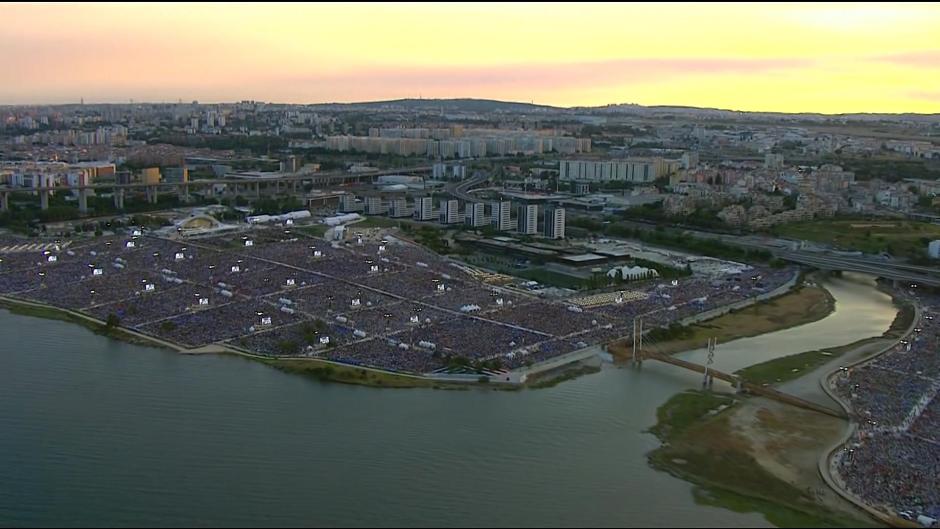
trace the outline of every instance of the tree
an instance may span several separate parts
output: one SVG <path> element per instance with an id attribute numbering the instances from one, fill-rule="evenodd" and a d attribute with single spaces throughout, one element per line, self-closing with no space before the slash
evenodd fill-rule
<path id="1" fill-rule="evenodd" d="M 106 320 L 106 327 L 110 329 L 116 328 L 120 326 L 120 318 L 114 313 L 110 313 Z"/>

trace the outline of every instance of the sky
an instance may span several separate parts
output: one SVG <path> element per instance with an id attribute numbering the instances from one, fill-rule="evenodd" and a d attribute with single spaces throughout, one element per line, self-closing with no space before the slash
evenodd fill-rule
<path id="1" fill-rule="evenodd" d="M 940 3 L 926 4 L 739 4 L 442 3 L 308 4 L 42 4 L 0 3 L 0 104 L 153 101 L 229 102 L 249 99 L 285 103 L 351 102 L 416 97 L 431 98 L 473 97 L 566 106 L 590 106 L 610 104 L 679 105 L 754 111 L 842 113 L 849 112 L 940 112 Z"/>

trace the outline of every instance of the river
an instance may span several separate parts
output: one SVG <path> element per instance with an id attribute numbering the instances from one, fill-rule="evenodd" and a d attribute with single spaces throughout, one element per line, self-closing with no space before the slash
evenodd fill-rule
<path id="1" fill-rule="evenodd" d="M 376 389 L 320 382 L 276 370 L 236 356 L 188 356 L 111 340 L 69 323 L 0 313 L 0 525 L 280 526 L 361 525 L 469 526 L 530 525 L 571 526 L 769 526 L 762 516 L 695 504 L 690 484 L 649 468 L 644 455 L 659 444 L 646 430 L 655 423 L 655 409 L 676 392 L 699 386 L 699 376 L 648 361 L 640 371 L 612 366 L 549 389 L 513 392 Z M 822 321 L 798 328 L 720 345 L 715 365 L 730 370 L 778 356 L 850 342 L 885 331 L 896 313 L 888 297 L 876 291 L 870 278 L 852 277 L 825 281 L 837 301 L 836 312 Z M 700 361 L 705 353 L 696 350 L 684 356 Z"/>

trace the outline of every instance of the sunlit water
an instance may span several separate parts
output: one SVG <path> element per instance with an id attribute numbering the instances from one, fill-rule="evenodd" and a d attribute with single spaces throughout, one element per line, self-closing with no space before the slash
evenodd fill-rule
<path id="1" fill-rule="evenodd" d="M 699 387 L 699 376 L 648 361 L 641 372 L 611 367 L 549 389 L 514 392 L 377 389 L 324 383 L 284 373 L 238 357 L 186 356 L 106 339 L 72 324 L 0 313 L 0 526 L 81 525 L 290 525 L 374 525 L 467 526 L 471 525 L 632 526 L 663 525 L 743 527 L 768 525 L 759 514 L 740 514 L 694 503 L 691 485 L 649 468 L 644 455 L 659 445 L 655 437 L 643 432 L 655 423 L 655 409 L 679 390 Z M 862 280 L 839 280 L 828 283 L 838 301 L 836 314 L 812 325 L 719 346 L 717 366 L 729 370 L 777 356 L 849 342 L 885 331 L 895 312 L 888 299 Z"/>

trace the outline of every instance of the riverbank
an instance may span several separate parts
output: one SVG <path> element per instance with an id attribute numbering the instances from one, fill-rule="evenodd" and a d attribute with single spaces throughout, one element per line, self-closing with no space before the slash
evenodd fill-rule
<path id="1" fill-rule="evenodd" d="M 664 444 L 648 456 L 653 467 L 694 483 L 702 489 L 695 496 L 710 505 L 760 512 L 777 526 L 851 526 L 878 524 L 868 513 L 831 486 L 820 466 L 819 460 L 844 441 L 848 425 L 847 421 L 801 409 L 764 398 L 696 392 L 687 392 L 673 397 L 658 412 L 659 423 L 651 430 Z M 897 311 L 891 324 L 881 335 L 845 345 L 789 355 L 741 369 L 735 372 L 750 383 L 773 386 L 786 393 L 827 406 L 834 406 L 831 396 L 822 391 L 820 382 L 842 364 L 869 358 L 890 347 L 912 331 L 916 316 L 914 307 L 893 300 Z"/>
<path id="2" fill-rule="evenodd" d="M 902 305 L 890 327 L 882 336 L 863 339 L 844 346 L 823 349 L 818 351 L 809 351 L 795 355 L 788 356 L 753 365 L 735 372 L 748 382 L 760 385 L 774 385 L 784 383 L 801 377 L 850 352 L 867 350 L 872 346 L 880 346 L 884 344 L 892 343 L 905 335 L 914 321 L 915 311 L 910 305 Z"/>
<path id="3" fill-rule="evenodd" d="M 827 416 L 759 398 L 746 398 L 711 392 L 688 391 L 674 396 L 657 410 L 658 423 L 650 430 L 663 444 L 648 455 L 650 466 L 697 485 L 694 492 L 697 502 L 742 512 L 760 512 L 770 522 L 780 527 L 847 527 L 874 526 L 872 522 L 828 489 L 815 471 L 820 439 L 832 439 L 841 436 L 843 421 Z M 814 476 L 819 485 L 807 480 L 807 476 Z"/>
<path id="4" fill-rule="evenodd" d="M 135 345 L 147 346 L 176 351 L 181 350 L 178 346 L 125 328 L 117 327 L 109 327 L 107 323 L 88 316 L 65 309 L 39 303 L 12 298 L 0 295 L 0 307 L 14 314 L 67 322 L 79 325 L 88 329 L 97 334 Z"/>
<path id="5" fill-rule="evenodd" d="M 652 347 L 657 353 L 672 354 L 703 347 L 709 338 L 717 338 L 719 343 L 726 343 L 733 340 L 757 336 L 815 322 L 829 316 L 835 309 L 835 300 L 829 292 L 812 281 L 808 282 L 804 281 L 790 292 L 716 318 L 685 327 L 681 338 L 656 342 Z M 632 346 L 624 341 L 610 345 L 609 349 L 615 360 L 620 362 L 632 360 Z"/>

